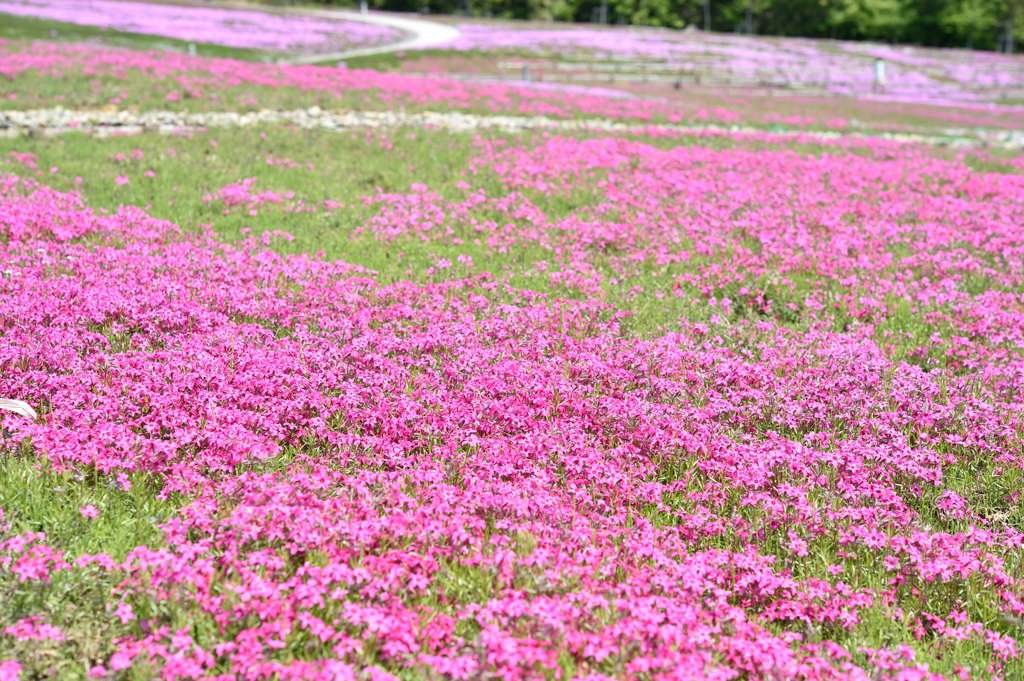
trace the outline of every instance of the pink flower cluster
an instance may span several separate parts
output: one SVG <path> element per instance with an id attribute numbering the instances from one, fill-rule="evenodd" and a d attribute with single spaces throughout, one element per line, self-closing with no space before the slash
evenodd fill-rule
<path id="1" fill-rule="evenodd" d="M 394 41 L 400 37 L 399 32 L 388 27 L 361 22 L 297 14 L 212 6 L 184 5 L 116 0 L 2 0 L 0 4 L 0 14 L 34 17 L 77 24 L 166 37 L 188 41 L 267 50 L 325 49 L 371 45 Z"/>
<path id="2" fill-rule="evenodd" d="M 18 622 L 14 625 L 5 628 L 1 631 L 4 635 L 11 636 L 21 640 L 47 640 L 60 641 L 64 640 L 64 634 L 60 629 L 49 624 L 41 621 L 39 617 L 28 617 Z"/>
<path id="3" fill-rule="evenodd" d="M 243 210 L 249 217 L 258 215 L 260 208 L 267 205 L 277 206 L 285 212 L 311 212 L 336 210 L 342 206 L 340 202 L 328 199 L 321 204 L 312 204 L 301 198 L 297 198 L 294 191 L 277 192 L 270 190 L 254 191 L 255 178 L 247 178 L 225 186 L 210 194 L 205 195 L 202 199 L 204 203 L 223 206 L 223 215 L 229 215 L 236 209 Z"/>
<path id="4" fill-rule="evenodd" d="M 163 545 L 137 547 L 121 562 L 106 556 L 67 556 L 39 533 L 0 533 L 0 574 L 32 585 L 87 564 L 117 576 L 111 615 L 128 628 L 98 675 L 148 664 L 166 678 L 392 679 L 401 674 L 469 678 L 543 679 L 571 671 L 585 679 L 939 679 L 901 640 L 850 648 L 842 643 L 867 620 L 908 627 L 922 641 L 951 646 L 966 639 L 990 651 L 991 667 L 976 673 L 1009 680 L 1021 668 L 1020 633 L 1007 624 L 1024 618 L 1020 489 L 999 482 L 1021 480 L 1024 424 L 1024 175 L 971 172 L 962 162 L 889 143 L 866 143 L 853 154 L 685 147 L 661 148 L 632 140 L 552 138 L 521 146 L 482 140 L 461 200 L 448 200 L 424 185 L 366 199 L 379 210 L 366 229 L 382 239 L 419 238 L 506 252 L 525 244 L 550 254 L 537 271 L 566 287 L 558 300 L 438 262 L 433 283 L 384 283 L 344 263 L 272 253 L 254 239 L 233 247 L 130 208 L 97 215 L 78 198 L 13 177 L 0 184 L 0 392 L 36 405 L 39 422 L 1 414 L 5 447 L 25 441 L 55 466 L 94 470 L 108 477 L 146 471 L 188 501 L 163 528 Z M 635 295 L 695 301 L 709 316 L 646 339 L 628 334 L 629 317 L 604 301 L 610 292 L 646 271 L 660 271 L 668 287 Z M 42 612 L 3 635 L 57 638 Z M 219 197 L 247 204 L 253 186 L 242 183 Z M 176 626 L 168 607 L 185 610 L 195 627 Z M 20 662 L 3 661 L 0 673 L 16 678 Z"/>
<path id="5" fill-rule="evenodd" d="M 242 206 L 249 210 L 250 214 L 255 215 L 257 208 L 264 204 L 281 204 L 294 198 L 294 192 L 281 193 L 270 191 L 254 192 L 252 191 L 256 178 L 247 178 L 237 182 L 223 187 L 214 193 L 204 196 L 203 201 L 207 203 L 218 201 L 225 207 L 227 213 L 231 207 Z"/>
<path id="6" fill-rule="evenodd" d="M 917 314 L 933 316 L 932 325 L 953 326 L 966 341 L 963 355 L 953 351 L 949 362 L 976 370 L 991 356 L 971 356 L 979 339 L 996 333 L 1010 345 L 1022 341 L 1012 326 L 987 324 L 995 310 L 1008 315 L 1022 280 L 1015 254 L 1022 243 L 1019 227 L 1024 179 L 1020 174 L 977 174 L 961 161 L 942 160 L 924 150 L 880 140 L 841 140 L 826 146 L 829 152 L 817 157 L 784 150 L 715 149 L 689 146 L 660 149 L 648 143 L 612 137 L 586 139 L 548 137 L 533 147 L 480 140 L 482 152 L 470 167 L 481 182 L 496 174 L 501 188 L 491 193 L 464 183 L 463 198 L 446 200 L 422 185 L 405 194 L 383 194 L 366 199 L 382 208 L 365 226 L 383 239 L 418 234 L 421 238 L 480 243 L 501 251 L 518 244 L 537 245 L 556 256 L 542 270 L 585 295 L 600 296 L 606 287 L 595 267 L 602 262 L 625 278 L 649 264 L 674 273 L 675 294 L 695 291 L 705 298 L 722 300 L 722 306 L 770 314 L 771 296 L 796 287 L 793 280 L 813 279 L 803 298 L 793 302 L 801 313 L 826 318 L 837 311 L 886 330 L 887 300 L 898 298 Z M 599 197 L 576 210 L 550 217 L 544 208 L 556 196 L 568 200 L 583 189 Z M 782 138 L 767 134 L 744 136 L 748 143 L 778 144 Z M 982 296 L 971 295 L 971 283 L 992 287 Z M 994 342 L 1001 360 L 1014 355 Z M 971 323 L 981 325 L 973 336 L 965 333 Z M 926 338 L 921 351 L 937 341 Z"/>
<path id="7" fill-rule="evenodd" d="M 332 97 L 358 93 L 374 95 L 389 105 L 428 105 L 466 109 L 482 109 L 493 112 L 570 117 L 584 115 L 643 120 L 679 121 L 684 117 L 664 101 L 581 93 L 528 84 L 474 83 L 439 77 L 419 77 L 365 70 L 312 66 L 294 66 L 194 57 L 178 53 L 131 51 L 80 44 L 59 44 L 36 42 L 24 49 L 0 42 L 0 75 L 13 79 L 24 73 L 41 73 L 53 78 L 72 73 L 95 77 L 125 78 L 132 74 L 143 74 L 157 93 L 167 88 L 167 102 L 180 102 L 182 89 L 193 98 L 203 97 L 205 92 L 228 92 L 235 87 L 291 88 Z M 702 117 L 733 122 L 737 116 L 725 110 L 702 113 Z"/>

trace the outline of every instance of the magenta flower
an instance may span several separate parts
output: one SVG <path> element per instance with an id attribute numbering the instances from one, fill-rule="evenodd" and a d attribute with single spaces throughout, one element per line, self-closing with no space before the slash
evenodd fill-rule
<path id="1" fill-rule="evenodd" d="M 21 665 L 15 660 L 0 660 L 0 681 L 18 681 L 20 677 Z"/>

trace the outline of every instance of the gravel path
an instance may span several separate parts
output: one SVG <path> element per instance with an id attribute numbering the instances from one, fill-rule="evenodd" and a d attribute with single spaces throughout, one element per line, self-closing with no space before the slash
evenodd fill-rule
<path id="1" fill-rule="evenodd" d="M 286 60 L 290 63 L 304 64 L 333 62 L 355 57 L 408 50 L 415 50 L 442 46 L 456 40 L 461 32 L 453 26 L 423 19 L 384 13 L 372 12 L 364 13 L 342 10 L 305 10 L 303 14 L 361 22 L 393 28 L 405 33 L 408 37 L 398 42 L 331 53 L 305 55 Z"/>
<path id="2" fill-rule="evenodd" d="M 544 117 L 485 115 L 454 112 L 326 111 L 317 107 L 284 111 L 268 110 L 249 112 L 206 112 L 70 110 L 58 107 L 49 109 L 0 111 L 0 135 L 8 137 L 23 135 L 53 135 L 75 132 L 84 132 L 101 136 L 133 134 L 149 131 L 168 133 L 181 130 L 215 127 L 242 127 L 265 124 L 293 124 L 301 127 L 339 130 L 412 126 L 459 131 L 490 129 L 513 133 L 536 130 L 642 133 L 654 129 L 696 134 L 721 132 L 751 134 L 769 132 L 762 129 L 745 126 L 704 124 L 696 125 L 648 125 L 619 122 L 601 118 L 559 119 Z M 848 132 L 770 131 L 772 135 L 803 139 L 878 138 L 956 147 L 990 146 L 1011 149 L 1024 149 L 1024 131 L 945 129 L 939 134 L 919 134 Z"/>

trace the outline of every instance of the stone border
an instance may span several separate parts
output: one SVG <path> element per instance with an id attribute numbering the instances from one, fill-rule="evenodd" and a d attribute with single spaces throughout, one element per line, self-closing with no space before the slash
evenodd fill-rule
<path id="1" fill-rule="evenodd" d="M 182 130 L 280 124 L 289 124 L 308 129 L 314 128 L 335 130 L 407 127 L 437 128 L 460 132 L 488 129 L 516 133 L 537 130 L 641 133 L 667 131 L 685 134 L 764 134 L 797 140 L 878 139 L 960 148 L 995 147 L 1012 150 L 1024 148 L 1024 131 L 949 129 L 937 134 L 777 130 L 735 125 L 698 124 L 636 124 L 597 118 L 559 119 L 542 116 L 485 115 L 455 112 L 351 111 L 325 111 L 318 107 L 290 110 L 263 110 L 248 112 L 210 112 L 70 110 L 59 107 L 48 109 L 0 111 L 0 135 L 11 137 L 23 135 L 52 135 L 80 132 L 102 136 L 136 134 L 149 131 L 171 133 Z"/>

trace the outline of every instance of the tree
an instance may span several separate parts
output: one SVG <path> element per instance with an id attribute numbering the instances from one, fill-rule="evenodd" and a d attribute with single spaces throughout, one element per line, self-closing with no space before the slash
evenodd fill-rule
<path id="1" fill-rule="evenodd" d="M 940 21 L 967 47 L 993 47 L 998 40 L 997 36 L 1002 22 L 1000 0 L 955 0 L 946 6 L 940 17 Z"/>
<path id="2" fill-rule="evenodd" d="M 959 44 L 971 47 L 987 49 L 1000 49 L 1007 52 L 1015 51 L 1015 36 L 1024 18 L 1024 0 L 950 0 L 940 15 L 940 21 L 946 30 Z"/>
<path id="3" fill-rule="evenodd" d="M 774 0 L 732 0 L 727 2 L 719 2 L 720 11 L 718 13 L 720 19 L 716 28 L 746 33 L 758 33 L 762 15 L 770 11 Z"/>
<path id="4" fill-rule="evenodd" d="M 506 18 L 618 23 L 681 28 L 690 25 L 721 31 L 737 31 L 774 35 L 902 41 L 923 45 L 969 47 L 1010 51 L 1017 49 L 1024 31 L 1024 0 L 367 0 L 373 8 L 400 11 L 419 11 L 427 6 L 432 13 L 465 13 Z M 355 5 L 359 0 L 311 0 L 326 4 Z"/>
<path id="5" fill-rule="evenodd" d="M 1015 52 L 1015 35 L 1024 33 L 1024 0 L 1005 0 L 1002 16 L 1003 22 L 1002 48 L 1004 52 L 1011 53 Z"/>
<path id="6" fill-rule="evenodd" d="M 837 0 L 829 5 L 828 21 L 836 30 L 838 37 L 891 40 L 898 40 L 913 21 L 916 13 L 909 4 L 901 0 Z"/>

